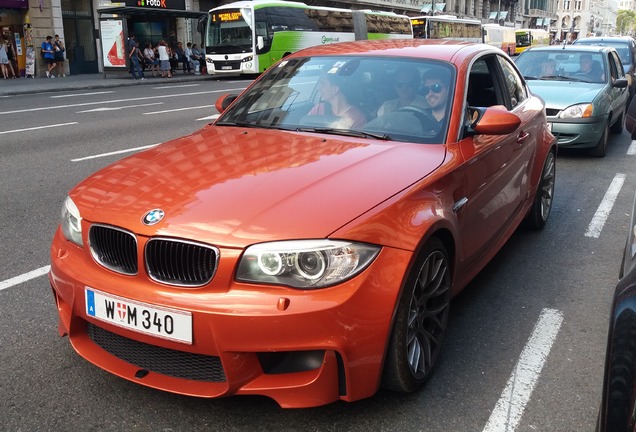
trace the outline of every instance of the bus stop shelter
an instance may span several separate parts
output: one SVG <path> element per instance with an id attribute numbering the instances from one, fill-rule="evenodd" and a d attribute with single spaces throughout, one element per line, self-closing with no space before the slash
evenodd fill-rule
<path id="1" fill-rule="evenodd" d="M 130 66 L 128 57 L 126 53 L 126 42 L 129 38 L 128 29 L 128 21 L 134 19 L 150 21 L 154 18 L 184 18 L 197 20 L 197 31 L 203 34 L 207 17 L 207 11 L 193 11 L 178 9 L 156 8 L 132 6 L 113 6 L 98 9 L 100 26 L 99 31 L 99 37 L 101 41 L 104 77 L 108 78 L 107 73 L 127 72 Z"/>

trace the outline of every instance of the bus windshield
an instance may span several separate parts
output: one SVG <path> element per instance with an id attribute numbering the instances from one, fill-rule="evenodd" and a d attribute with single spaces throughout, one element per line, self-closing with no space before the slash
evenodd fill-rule
<path id="1" fill-rule="evenodd" d="M 252 29 L 250 26 L 251 20 L 250 16 L 251 12 L 249 9 L 225 9 L 211 13 L 208 21 L 209 25 L 206 44 L 206 54 L 222 54 L 240 52 L 248 52 L 252 51 Z"/>
<path id="2" fill-rule="evenodd" d="M 519 47 L 529 47 L 531 44 L 531 37 L 530 32 L 517 32 L 516 35 L 516 46 Z"/>

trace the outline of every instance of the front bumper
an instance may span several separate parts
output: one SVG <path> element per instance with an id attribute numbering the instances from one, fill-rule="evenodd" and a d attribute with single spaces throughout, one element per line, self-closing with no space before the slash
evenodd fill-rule
<path id="1" fill-rule="evenodd" d="M 607 117 L 597 117 L 589 119 L 562 119 L 554 117 L 548 117 L 547 121 L 552 124 L 552 134 L 556 137 L 558 146 L 565 148 L 591 148 L 596 146 L 602 136 L 607 121 Z"/>
<path id="2" fill-rule="evenodd" d="M 141 270 L 138 275 L 128 276 L 112 272 L 96 264 L 87 251 L 68 242 L 58 229 L 51 247 L 51 270 L 49 276 L 59 315 L 59 333 L 68 335 L 73 348 L 88 361 L 118 376 L 143 385 L 180 394 L 204 397 L 256 394 L 270 397 L 284 407 L 304 407 L 324 405 L 340 399 L 350 401 L 372 396 L 379 387 L 385 350 L 402 280 L 411 257 L 411 252 L 384 248 L 374 262 L 363 273 L 341 285 L 313 291 L 303 291 L 277 286 L 258 286 L 233 282 L 233 273 L 240 251 L 221 249 L 218 272 L 212 282 L 198 289 L 172 287 L 152 281 Z M 188 344 L 157 338 L 95 319 L 86 313 L 85 290 L 86 286 L 120 297 L 161 307 L 191 311 L 193 343 Z"/>

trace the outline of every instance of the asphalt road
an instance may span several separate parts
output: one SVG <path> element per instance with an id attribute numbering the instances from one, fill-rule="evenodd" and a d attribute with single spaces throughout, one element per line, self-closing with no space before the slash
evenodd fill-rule
<path id="1" fill-rule="evenodd" d="M 15 431 L 48 430 L 63 431 L 96 430 L 190 431 L 194 430 L 375 431 L 593 431 L 600 399 L 606 334 L 611 296 L 616 283 L 636 182 L 634 147 L 628 134 L 611 136 L 607 157 L 599 160 L 577 152 L 558 153 L 556 196 L 549 224 L 541 233 L 520 229 L 486 269 L 452 303 L 449 333 L 437 371 L 423 390 L 407 396 L 381 391 L 371 399 L 304 410 L 283 410 L 268 398 L 238 397 L 217 400 L 199 399 L 170 394 L 139 386 L 111 375 L 86 362 L 74 352 L 66 338 L 57 337 L 57 318 L 50 287 L 42 269 L 49 264 L 49 247 L 67 191 L 85 176 L 137 150 L 196 131 L 216 112 L 212 104 L 221 93 L 246 87 L 246 80 L 170 85 L 164 82 L 153 85 L 0 98 L 0 430 Z"/>

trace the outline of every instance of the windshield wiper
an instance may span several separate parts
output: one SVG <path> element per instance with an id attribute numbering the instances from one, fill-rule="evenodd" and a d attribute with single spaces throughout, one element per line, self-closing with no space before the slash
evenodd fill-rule
<path id="1" fill-rule="evenodd" d="M 330 134 L 349 136 L 359 137 L 366 138 L 373 138 L 379 140 L 393 140 L 390 136 L 386 134 L 361 131 L 345 129 L 338 129 L 323 127 L 300 127 L 295 130 L 301 132 L 310 132 Z"/>
<path id="2" fill-rule="evenodd" d="M 250 128 L 262 128 L 262 126 L 258 124 L 254 123 L 245 122 L 241 122 L 223 121 L 224 122 L 219 122 L 215 124 L 218 126 L 236 126 Z"/>

